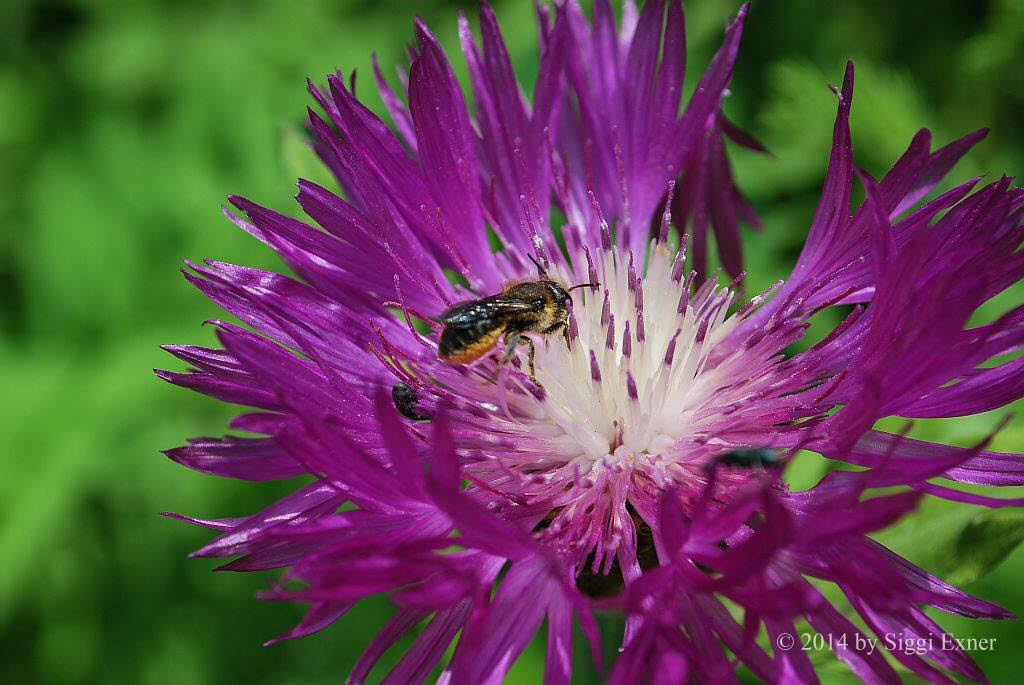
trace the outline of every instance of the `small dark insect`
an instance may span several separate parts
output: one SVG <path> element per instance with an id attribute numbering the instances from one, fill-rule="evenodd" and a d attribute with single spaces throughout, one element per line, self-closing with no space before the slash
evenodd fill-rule
<path id="1" fill-rule="evenodd" d="M 733 450 L 717 457 L 717 461 L 721 466 L 743 468 L 753 468 L 757 467 L 768 468 L 775 466 L 779 463 L 776 451 L 768 448 L 743 448 Z"/>
<path id="2" fill-rule="evenodd" d="M 405 383 L 398 383 L 392 386 L 392 398 L 396 408 L 402 416 L 412 421 L 426 421 L 432 418 L 431 413 L 427 410 L 419 410 L 416 406 L 420 399 L 413 389 Z"/>
<path id="3" fill-rule="evenodd" d="M 596 599 L 602 599 L 617 595 L 625 588 L 625 583 L 618 558 L 614 561 L 608 574 L 595 573 L 592 568 L 593 560 L 593 554 L 579 568 L 575 581 L 577 587 L 583 595 Z M 646 571 L 656 568 L 659 564 L 652 531 L 649 525 L 635 516 L 634 524 L 636 533 L 636 554 L 641 570 Z"/>
<path id="4" fill-rule="evenodd" d="M 575 583 L 581 593 L 591 598 L 600 599 L 618 595 L 623 589 L 625 584 L 618 558 L 612 563 L 608 573 L 595 572 L 593 568 L 594 556 L 592 552 L 577 569 Z M 637 513 L 631 504 L 627 503 L 626 509 L 633 522 L 636 538 L 636 558 L 642 571 L 647 571 L 657 567 L 659 563 L 653 535 L 651 528 Z M 552 511 L 534 527 L 533 532 L 543 534 L 562 510 L 561 506 Z"/>
<path id="5" fill-rule="evenodd" d="M 501 361 L 505 362 L 510 359 L 517 344 L 528 345 L 530 376 L 535 379 L 534 359 L 535 355 L 534 341 L 523 334 L 531 332 L 547 335 L 561 331 L 568 347 L 570 342 L 567 324 L 569 312 L 570 290 L 599 285 L 598 283 L 585 283 L 566 288 L 554 282 L 531 254 L 530 258 L 538 268 L 539 280 L 509 284 L 501 293 L 457 305 L 445 311 L 438 320 L 444 326 L 439 341 L 438 358 L 453 364 L 470 363 L 491 351 L 504 335 L 505 351 Z"/>

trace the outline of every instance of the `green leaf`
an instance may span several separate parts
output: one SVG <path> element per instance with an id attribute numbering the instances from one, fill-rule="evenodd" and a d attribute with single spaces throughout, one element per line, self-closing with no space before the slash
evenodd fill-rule
<path id="1" fill-rule="evenodd" d="M 916 510 L 890 527 L 871 536 L 897 553 L 923 568 L 933 571 L 943 565 L 954 552 L 955 544 L 960 532 L 966 527 L 979 510 L 973 505 L 934 498 L 923 499 Z"/>
<path id="2" fill-rule="evenodd" d="M 887 530 L 873 536 L 880 542 L 915 563 L 957 586 L 975 581 L 994 569 L 1024 541 L 1024 510 L 1013 508 L 979 511 L 975 505 L 926 498 L 915 512 Z"/>
<path id="3" fill-rule="evenodd" d="M 978 514 L 961 529 L 953 545 L 952 554 L 944 566 L 939 569 L 947 581 L 956 585 L 963 585 L 977 580 L 999 565 L 1024 539 L 1024 510 L 1013 508 L 988 510 Z"/>

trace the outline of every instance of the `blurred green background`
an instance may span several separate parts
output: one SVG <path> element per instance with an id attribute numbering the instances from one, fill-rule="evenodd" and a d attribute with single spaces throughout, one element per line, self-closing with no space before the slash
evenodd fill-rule
<path id="1" fill-rule="evenodd" d="M 183 260 L 210 257 L 277 269 L 273 255 L 223 220 L 218 209 L 226 193 L 239 193 L 294 214 L 294 177 L 320 173 L 297 143 L 307 98 L 304 77 L 357 68 L 364 100 L 381 109 L 370 80 L 369 55 L 376 50 L 388 74 L 401 55 L 417 10 L 454 49 L 456 9 L 471 2 L 267 1 L 98 2 L 6 0 L 0 7 L 0 348 L 3 387 L 0 432 L 0 681 L 8 683 L 338 683 L 390 611 L 384 599 L 367 602 L 321 635 L 264 649 L 259 644 L 296 622 L 301 608 L 256 601 L 269 576 L 212 574 L 213 562 L 184 556 L 210 537 L 209 532 L 160 518 L 164 509 L 218 517 L 250 513 L 294 484 L 246 484 L 194 474 L 157 454 L 188 436 L 221 434 L 232 409 L 160 382 L 149 369 L 176 364 L 156 347 L 159 343 L 212 343 L 212 333 L 201 322 L 219 313 L 176 273 Z M 773 159 L 737 151 L 737 175 L 766 220 L 764 235 L 747 234 L 748 266 L 755 289 L 785 275 L 803 240 L 823 174 L 836 103 L 825 84 L 840 80 L 845 58 L 858 64 L 853 136 L 858 162 L 877 175 L 886 170 L 919 126 L 931 126 L 939 143 L 985 125 L 994 131 L 950 177 L 1020 172 L 1024 158 L 1024 1 L 755 1 L 726 111 L 773 149 Z M 1010 550 L 1022 531 L 1016 511 L 980 519 L 971 507 L 930 504 L 885 538 L 898 550 L 967 582 L 966 590 L 1024 613 L 1024 554 L 1017 552 L 980 581 L 955 560 L 980 528 L 994 528 Z M 941 618 L 956 636 L 998 637 L 995 651 L 974 654 L 997 683 L 1020 674 L 1024 631 L 1019 623 L 977 623 Z M 690 77 L 706 64 L 736 3 L 695 0 L 687 6 Z M 529 3 L 494 1 L 515 61 L 529 83 L 535 70 L 533 17 Z M 966 445 L 984 435 L 1004 411 L 976 419 L 918 426 L 924 433 Z M 509 682 L 537 683 L 544 653 L 536 644 L 516 665 Z M 1021 449 L 1024 423 L 1017 419 L 996 440 L 1000 449 Z M 809 460 L 794 473 L 797 480 L 818 474 L 822 464 Z M 844 679 L 841 669 L 826 668 L 827 680 Z"/>

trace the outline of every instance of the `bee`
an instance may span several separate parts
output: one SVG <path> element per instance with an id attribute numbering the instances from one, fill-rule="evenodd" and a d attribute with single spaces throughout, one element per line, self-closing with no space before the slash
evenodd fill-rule
<path id="1" fill-rule="evenodd" d="M 439 341 L 438 358 L 452 364 L 467 364 L 490 352 L 504 335 L 505 350 L 501 363 L 509 361 L 517 344 L 528 345 L 530 377 L 535 379 L 534 357 L 535 349 L 533 340 L 524 334 L 532 332 L 547 335 L 562 331 L 567 347 L 571 347 L 567 323 L 571 298 L 569 292 L 577 288 L 596 287 L 599 283 L 585 283 L 566 288 L 552 280 L 533 256 L 528 255 L 538 269 L 539 280 L 511 283 L 500 293 L 453 306 L 441 314 L 439 321 L 443 326 Z"/>
<path id="2" fill-rule="evenodd" d="M 404 417 L 412 421 L 429 421 L 432 417 L 432 413 L 427 410 L 418 409 L 416 406 L 420 399 L 413 388 L 404 383 L 397 383 L 393 385 L 391 393 L 393 402 L 398 412 Z"/>

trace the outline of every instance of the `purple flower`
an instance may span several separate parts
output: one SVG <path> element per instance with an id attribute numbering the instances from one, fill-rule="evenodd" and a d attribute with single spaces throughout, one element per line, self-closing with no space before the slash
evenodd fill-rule
<path id="1" fill-rule="evenodd" d="M 931 481 L 993 486 L 1024 485 L 1023 456 L 923 442 L 872 429 L 881 417 L 950 418 L 996 409 L 1024 395 L 1024 359 L 997 362 L 1024 343 L 1024 306 L 984 325 L 968 323 L 976 308 L 1024 276 L 1023 192 L 1004 178 L 976 190 L 977 179 L 919 204 L 984 131 L 932 151 L 929 132 L 922 130 L 879 182 L 854 167 L 849 126 L 854 68 L 847 67 L 821 202 L 790 279 L 747 301 L 703 273 L 709 225 L 731 275 L 740 274 L 738 216 L 753 219 L 730 174 L 722 137 L 757 147 L 719 112 L 737 52 L 746 8 L 740 12 L 682 114 L 683 16 L 679 2 L 627 3 L 618 27 L 609 4 L 599 0 L 589 22 L 575 1 L 540 10 L 541 62 L 531 102 L 522 95 L 490 7 L 482 6 L 479 45 L 463 16 L 459 26 L 475 103 L 473 118 L 438 42 L 421 22 L 401 94 L 376 73 L 396 134 L 357 100 L 338 75 L 311 90 L 324 114 L 308 113 L 315 149 L 337 177 L 342 196 L 302 179 L 297 200 L 318 228 L 233 196 L 231 221 L 276 250 L 300 279 L 215 261 L 192 266 L 187 279 L 250 328 L 218 322 L 222 351 L 182 345 L 166 349 L 193 367 L 188 373 L 158 372 L 170 382 L 257 410 L 237 416 L 230 427 L 265 437 L 200 439 L 168 452 L 175 461 L 204 472 L 251 481 L 312 475 L 308 484 L 252 517 L 216 520 L 178 517 L 220 533 L 195 556 L 233 557 L 222 569 L 244 571 L 285 568 L 284 582 L 265 597 L 309 603 L 307 617 L 280 639 L 304 636 L 328 626 L 368 594 L 388 593 L 398 609 L 349 676 L 360 683 L 398 637 L 423 625 L 387 682 L 420 682 L 457 642 L 442 682 L 496 683 L 546 620 L 548 683 L 569 682 L 575 621 L 599 655 L 598 608 L 626 616 L 621 653 L 607 671 L 611 682 L 736 681 L 736 659 L 765 681 L 816 682 L 811 663 L 801 649 L 768 648 L 804 620 L 829 639 L 837 656 L 867 682 L 899 682 L 895 669 L 809 579 L 834 583 L 874 635 L 934 640 L 926 654 L 891 653 L 904 668 L 935 682 L 984 677 L 965 651 L 941 648 L 942 630 L 921 607 L 979 618 L 1008 618 L 1009 612 L 955 589 L 866 536 L 895 522 L 927 495 L 997 507 L 1024 504 Z M 574 292 L 565 335 L 534 335 L 536 378 L 529 376 L 525 351 L 502 364 L 503 345 L 466 366 L 438 359 L 439 315 L 454 304 L 498 293 L 510 279 L 536 280 L 533 255 L 556 281 L 598 284 Z M 780 473 L 799 449 L 865 468 L 833 471 L 804 493 L 787 490 Z M 817 312 L 838 305 L 854 305 L 839 327 L 803 353 L 787 354 Z M 690 229 L 693 256 L 669 242 L 671 214 Z M 854 174 L 867 191 L 863 204 L 850 209 Z"/>

